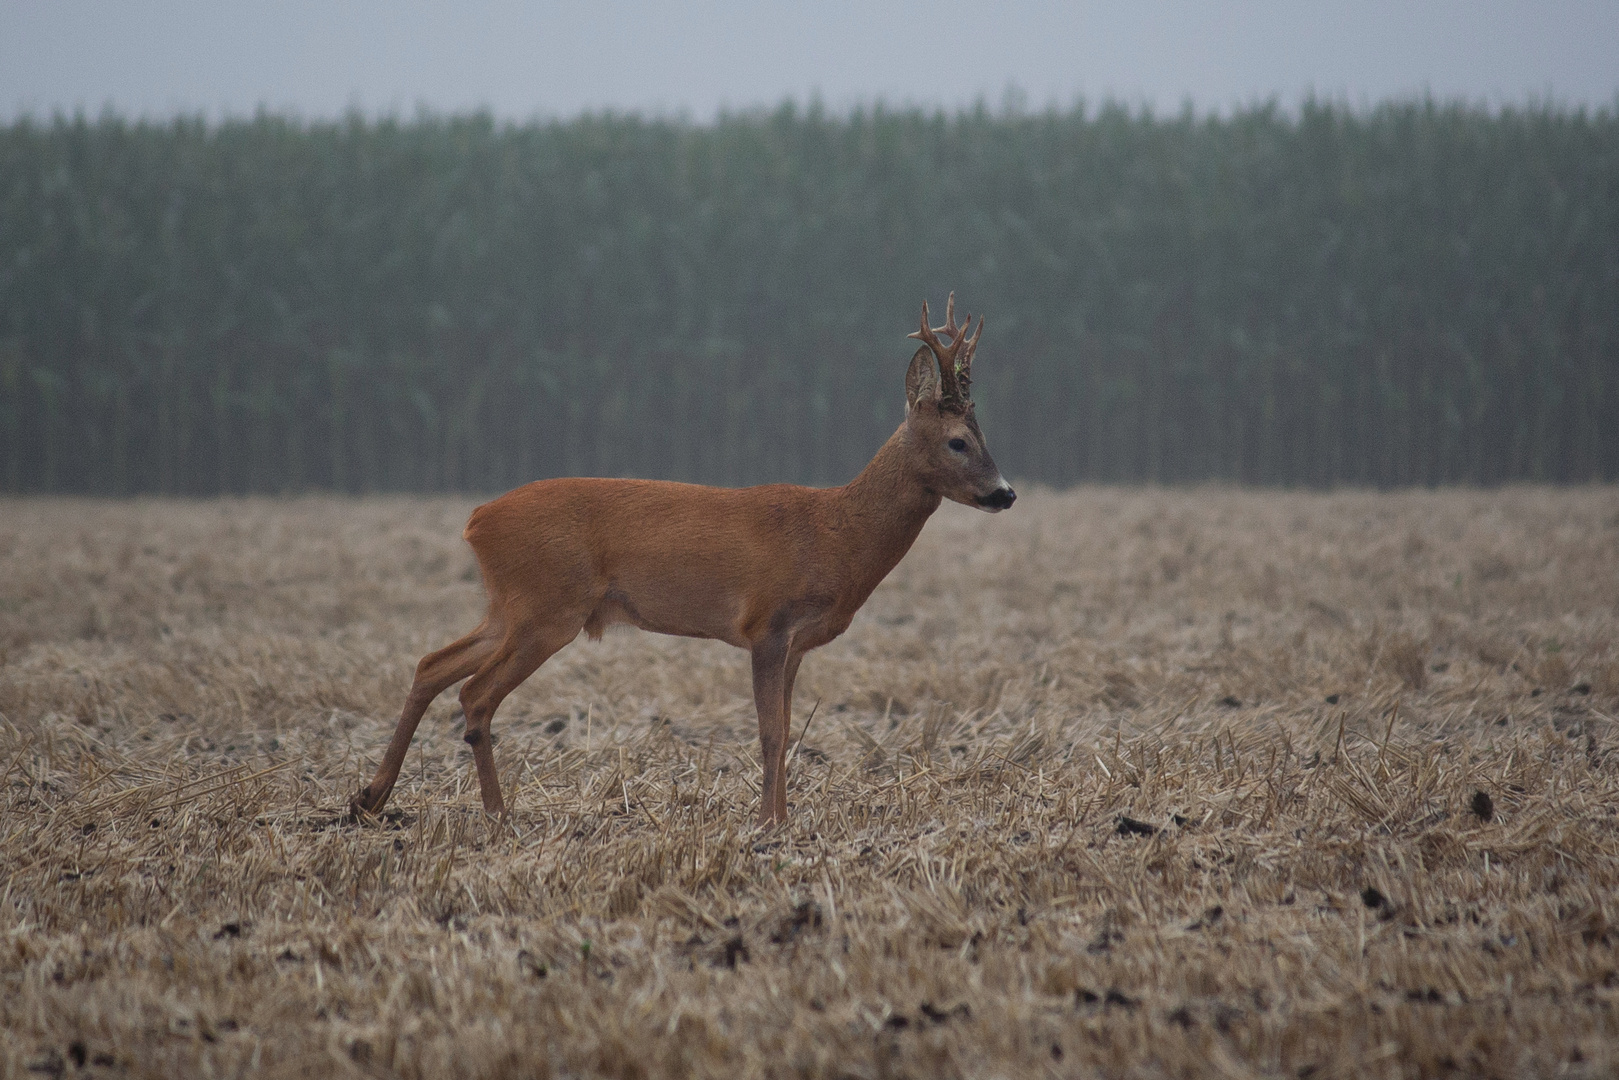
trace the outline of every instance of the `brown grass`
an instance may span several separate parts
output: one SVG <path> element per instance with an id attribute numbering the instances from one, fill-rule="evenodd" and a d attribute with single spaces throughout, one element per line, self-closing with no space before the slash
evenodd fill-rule
<path id="1" fill-rule="evenodd" d="M 427 716 L 385 823 L 357 828 L 338 815 L 382 750 L 417 657 L 473 625 L 482 596 L 458 532 L 470 504 L 456 501 L 0 502 L 0 1074 L 486 1076 L 1612 1076 L 1619 1067 L 1619 491 L 1608 489 L 1387 495 L 1089 491 L 1032 494 L 998 518 L 946 507 L 841 641 L 811 656 L 800 679 L 795 734 L 820 701 L 793 771 L 789 835 L 752 832 L 758 770 L 745 657 L 723 646 L 626 632 L 569 647 L 507 702 L 496 719 L 497 755 L 515 815 L 507 833 L 485 824 L 449 694 Z"/>

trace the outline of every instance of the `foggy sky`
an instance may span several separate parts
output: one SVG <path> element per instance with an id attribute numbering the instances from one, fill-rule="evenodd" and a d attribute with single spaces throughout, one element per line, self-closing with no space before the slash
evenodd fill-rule
<path id="1" fill-rule="evenodd" d="M 1359 104 L 1423 94 L 1495 104 L 1541 100 L 1612 107 L 1619 92 L 1619 0 L 1398 0 L 1251 2 L 983 2 L 712 0 L 690 3 L 526 3 L 510 0 L 433 4 L 412 0 L 151 0 L 5 0 L 0 5 L 0 117 L 113 107 L 124 115 L 249 115 L 260 107 L 316 119 L 344 113 L 489 110 L 506 119 L 569 115 L 606 108 L 710 118 L 718 111 L 818 98 L 835 109 L 873 101 L 958 107 L 980 99 L 999 109 L 1015 86 L 1029 109 L 1111 97 L 1173 113 L 1189 100 L 1201 113 L 1275 98 L 1289 105 L 1309 93 Z"/>

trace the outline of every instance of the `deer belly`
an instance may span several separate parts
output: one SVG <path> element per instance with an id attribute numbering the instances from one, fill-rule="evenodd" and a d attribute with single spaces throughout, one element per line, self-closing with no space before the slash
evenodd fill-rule
<path id="1" fill-rule="evenodd" d="M 611 586 L 586 621 L 585 630 L 592 638 L 599 638 L 606 627 L 617 624 L 627 624 L 646 630 L 671 635 L 722 640 L 745 647 L 737 628 L 738 605 L 728 602 L 721 596 L 684 597 L 667 592 L 639 595 Z"/>

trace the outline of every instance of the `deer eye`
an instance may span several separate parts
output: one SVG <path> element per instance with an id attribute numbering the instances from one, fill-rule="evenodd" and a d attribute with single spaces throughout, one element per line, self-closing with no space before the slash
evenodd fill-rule
<path id="1" fill-rule="evenodd" d="M 967 448 L 967 444 L 965 440 L 959 437 L 949 439 L 948 445 L 951 450 L 957 452 L 965 452 Z"/>

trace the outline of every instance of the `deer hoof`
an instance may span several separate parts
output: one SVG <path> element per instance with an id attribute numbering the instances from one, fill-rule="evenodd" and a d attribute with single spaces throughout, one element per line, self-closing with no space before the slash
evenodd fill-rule
<path id="1" fill-rule="evenodd" d="M 358 819 L 374 815 L 381 800 L 373 798 L 369 786 L 360 790 L 350 801 L 349 808 L 352 815 Z"/>

